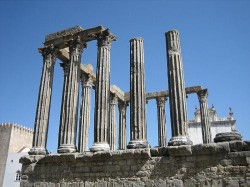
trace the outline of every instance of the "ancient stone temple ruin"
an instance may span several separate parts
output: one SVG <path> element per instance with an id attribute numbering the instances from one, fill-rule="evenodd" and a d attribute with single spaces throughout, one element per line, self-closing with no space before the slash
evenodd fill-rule
<path id="1" fill-rule="evenodd" d="M 27 156 L 21 158 L 22 167 L 21 186 L 148 186 L 250 186 L 250 141 L 243 141 L 241 136 L 237 131 L 217 134 L 214 141 L 211 137 L 211 131 L 208 106 L 208 91 L 201 86 L 185 87 L 184 73 L 182 63 L 179 34 L 177 30 L 172 30 L 165 33 L 166 43 L 168 86 L 168 90 L 158 92 L 146 93 L 145 88 L 144 49 L 144 42 L 142 38 L 131 38 L 130 43 L 130 90 L 125 92 L 115 85 L 110 85 L 110 55 L 112 42 L 116 40 L 116 36 L 112 34 L 110 30 L 100 26 L 95 28 L 85 29 L 78 26 L 65 30 L 47 35 L 44 42 L 44 47 L 39 50 L 43 57 L 43 66 L 36 113 L 33 143 L 33 147 Z M 60 59 L 64 74 L 64 81 L 62 97 L 58 143 L 58 154 L 52 155 L 47 153 L 46 146 L 48 130 L 54 66 L 56 59 Z M 186 100 L 187 94 L 197 94 L 200 105 L 201 131 L 203 144 L 193 145 L 188 134 L 188 128 Z M 147 101 L 152 99 L 156 100 L 158 117 L 158 147 L 152 149 L 147 140 L 146 105 Z M 88 42 L 93 40 L 97 40 L 97 62 L 95 74 L 91 65 L 81 63 L 81 57 Z M 88 131 L 90 124 L 90 103 L 91 89 L 95 90 L 94 127 L 94 144 L 88 149 Z M 168 143 L 166 137 L 166 125 L 165 102 L 169 98 L 172 136 Z M 130 137 L 126 137 L 126 109 L 130 105 Z M 119 110 L 119 127 L 116 126 L 116 106 Z M 79 118 L 78 116 L 78 104 L 81 104 Z M 119 128 L 119 134 L 116 136 L 116 128 Z M 80 134 L 77 138 L 77 128 Z M 119 143 L 116 149 L 117 138 Z"/>

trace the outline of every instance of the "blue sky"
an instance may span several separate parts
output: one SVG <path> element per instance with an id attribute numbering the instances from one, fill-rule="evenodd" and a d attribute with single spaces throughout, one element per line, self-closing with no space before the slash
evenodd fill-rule
<path id="1" fill-rule="evenodd" d="M 245 0 L 206 1 L 159 1 L 140 0 L 130 1 L 48 1 L 8 1 L 0 0 L 0 122 L 14 122 L 28 127 L 33 128 L 42 67 L 42 58 L 37 49 L 43 46 L 45 35 L 61 30 L 78 25 L 84 28 L 89 28 L 101 25 L 111 30 L 119 39 L 112 44 L 111 55 L 111 84 L 115 84 L 125 91 L 129 91 L 129 40 L 134 37 L 144 37 L 146 82 L 146 92 L 160 91 L 168 89 L 167 76 L 165 32 L 172 29 L 178 29 L 180 34 L 185 81 L 185 86 L 201 85 L 209 90 L 209 107 L 214 104 L 219 116 L 227 117 L 230 106 L 233 110 L 237 128 L 245 140 L 250 138 L 250 103 L 249 98 L 250 84 L 250 1 Z M 62 89 L 63 83 L 63 72 L 59 65 L 59 59 L 56 64 L 52 97 L 48 144 L 48 150 L 56 151 Z M 149 101 L 147 109 L 148 141 L 153 146 L 157 145 L 157 128 L 156 101 Z M 88 48 L 84 50 L 81 63 L 91 63 L 95 68 L 97 51 L 96 42 L 90 42 Z M 190 95 L 187 102 L 189 119 L 193 119 L 194 107 L 199 105 L 197 95 Z M 168 140 L 170 137 L 169 102 L 166 103 Z M 90 146 L 93 142 L 93 119 L 90 130 Z M 94 103 L 92 98 L 92 109 Z"/>

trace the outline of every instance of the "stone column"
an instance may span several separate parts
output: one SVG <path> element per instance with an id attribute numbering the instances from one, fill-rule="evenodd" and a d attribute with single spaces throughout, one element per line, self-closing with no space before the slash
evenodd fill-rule
<path id="1" fill-rule="evenodd" d="M 197 92 L 198 97 L 200 104 L 201 120 L 201 124 L 202 134 L 203 142 L 204 144 L 213 142 L 212 141 L 211 136 L 211 128 L 209 116 L 208 103 L 208 93 L 207 89 L 205 89 Z"/>
<path id="2" fill-rule="evenodd" d="M 147 140 L 146 117 L 146 112 L 145 110 L 146 106 L 145 83 L 144 63 L 144 59 L 143 38 L 134 38 L 130 40 L 130 141 L 127 147 L 129 149 L 140 148 L 144 148 L 149 147 Z"/>
<path id="3" fill-rule="evenodd" d="M 90 110 L 91 94 L 91 90 L 93 85 L 93 81 L 91 77 L 92 76 L 86 75 L 82 73 L 81 75 L 82 91 L 82 100 L 80 114 L 79 131 L 78 148 L 79 152 L 89 151 L 88 150 L 88 136 L 90 124 Z"/>
<path id="4" fill-rule="evenodd" d="M 34 155 L 45 155 L 46 153 L 47 136 L 48 130 L 49 120 L 50 108 L 51 100 L 51 96 L 53 80 L 54 66 L 56 59 L 56 57 L 58 50 L 52 46 L 49 46 L 39 50 L 42 54 L 43 58 L 43 67 L 41 79 L 38 99 L 36 113 L 34 128 L 34 132 L 32 146 L 34 147 L 30 150 L 29 154 Z"/>
<path id="5" fill-rule="evenodd" d="M 109 107 L 110 85 L 110 54 L 111 42 L 115 40 L 115 36 L 111 34 L 109 30 L 105 30 L 104 32 L 97 36 L 98 48 L 98 54 L 96 72 L 96 77 L 95 98 L 95 102 L 94 125 L 94 143 L 90 151 L 99 151 L 110 150 L 110 147 L 108 143 L 108 131 L 107 133 L 109 122 Z"/>
<path id="6" fill-rule="evenodd" d="M 117 101 L 117 97 L 115 95 L 111 94 L 110 95 L 110 120 L 109 133 L 108 131 L 109 137 L 109 142 L 108 142 L 110 146 L 111 151 L 116 149 L 116 111 Z"/>
<path id="7" fill-rule="evenodd" d="M 173 30 L 165 33 L 167 46 L 167 57 L 168 75 L 169 97 L 170 105 L 170 109 L 172 136 L 168 144 L 171 145 L 179 145 L 192 144 L 188 136 L 187 125 L 187 118 L 186 101 L 186 97 L 184 81 L 184 76 L 182 62 L 180 45 L 179 34 L 177 30 Z"/>
<path id="8" fill-rule="evenodd" d="M 80 74 L 80 67 L 82 52 L 83 48 L 86 47 L 86 43 L 77 38 L 77 39 L 70 42 L 69 49 L 69 60 L 68 67 L 64 68 L 65 74 L 64 79 L 63 98 L 62 96 L 61 114 L 60 121 L 59 134 L 58 153 L 67 153 L 76 152 L 76 134 L 78 110 L 78 102 Z"/>
<path id="9" fill-rule="evenodd" d="M 165 102 L 167 98 L 163 97 L 158 97 L 156 100 L 157 104 L 157 108 L 158 124 L 158 143 L 159 147 L 163 147 L 167 146 L 166 141 L 167 140 L 166 133 L 166 123 L 165 106 Z"/>
<path id="10" fill-rule="evenodd" d="M 120 101 L 118 102 L 119 116 L 119 143 L 118 141 L 119 146 L 119 150 L 126 150 L 127 141 L 126 136 L 126 113 L 127 103 L 125 102 Z"/>

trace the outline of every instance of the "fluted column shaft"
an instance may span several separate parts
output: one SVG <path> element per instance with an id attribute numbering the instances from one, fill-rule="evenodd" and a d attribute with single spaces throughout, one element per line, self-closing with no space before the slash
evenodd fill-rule
<path id="1" fill-rule="evenodd" d="M 169 93 L 170 111 L 171 122 L 172 136 L 171 140 L 169 141 L 169 145 L 173 145 L 192 144 L 188 137 L 187 126 L 187 116 L 186 101 L 186 97 L 184 81 L 184 76 L 182 62 L 179 35 L 178 31 L 173 30 L 166 33 L 167 53 L 168 78 Z"/>
<path id="2" fill-rule="evenodd" d="M 64 86 L 62 101 L 61 116 L 60 120 L 59 137 L 58 153 L 68 153 L 76 151 L 76 134 L 78 110 L 79 91 L 80 71 L 80 67 L 82 52 L 83 48 L 87 46 L 79 37 L 77 39 L 70 42 L 69 51 L 69 58 L 70 56 L 68 67 L 69 68 L 63 69 L 69 71 L 65 73 Z"/>
<path id="3" fill-rule="evenodd" d="M 146 106 L 145 83 L 144 60 L 144 56 L 143 39 L 141 38 L 134 38 L 130 40 L 130 141 L 127 147 L 128 148 L 137 148 L 148 147 L 147 137 L 146 120 L 146 109 L 145 111 Z"/>
<path id="4" fill-rule="evenodd" d="M 80 112 L 79 134 L 78 143 L 78 148 L 79 152 L 89 151 L 88 150 L 88 133 L 90 125 L 90 110 L 91 94 L 91 90 L 93 85 L 93 81 L 90 75 L 84 75 L 82 72 L 81 76 L 82 90 L 82 100 Z"/>
<path id="5" fill-rule="evenodd" d="M 30 150 L 29 154 L 36 155 L 42 155 L 46 154 L 47 135 L 48 133 L 49 118 L 50 110 L 51 98 L 53 79 L 54 70 L 54 66 L 56 59 L 56 57 L 58 50 L 52 46 L 49 46 L 39 50 L 42 54 L 43 58 L 43 67 L 42 74 L 40 82 L 40 86 L 38 99 L 36 113 L 34 128 L 34 132 L 32 146 L 34 147 Z"/>
<path id="6" fill-rule="evenodd" d="M 203 89 L 205 90 L 202 90 L 197 93 L 200 104 L 201 120 L 201 124 L 202 134 L 203 142 L 204 144 L 213 142 L 212 141 L 211 134 L 211 128 L 209 116 L 208 103 L 208 93 L 207 89 Z"/>
<path id="7" fill-rule="evenodd" d="M 109 133 L 108 131 L 109 137 L 109 142 L 108 142 L 110 146 L 111 151 L 116 149 L 116 110 L 117 102 L 117 98 L 116 96 L 111 94 L 110 97 L 110 120 Z"/>
<path id="8" fill-rule="evenodd" d="M 116 39 L 115 38 L 109 31 L 110 30 L 105 30 L 103 33 L 97 36 L 98 50 L 97 64 L 96 71 L 96 79 L 95 98 L 95 102 L 94 125 L 94 143 L 91 149 L 89 150 L 93 151 L 97 151 L 110 150 L 110 147 L 108 143 L 108 136 L 109 114 L 109 108 L 110 86 L 110 54 L 111 42 Z"/>
<path id="9" fill-rule="evenodd" d="M 118 145 L 119 143 L 119 149 L 121 150 L 125 150 L 126 148 L 127 143 L 126 134 L 126 115 L 127 103 L 125 102 L 120 101 L 118 102 L 119 116 L 119 140 Z"/>
<path id="10" fill-rule="evenodd" d="M 166 98 L 164 97 L 158 97 L 156 100 L 157 104 L 157 108 L 158 124 L 158 143 L 159 147 L 165 147 L 167 145 L 166 142 L 167 138 L 166 135 L 166 121 L 165 108 L 165 104 Z"/>

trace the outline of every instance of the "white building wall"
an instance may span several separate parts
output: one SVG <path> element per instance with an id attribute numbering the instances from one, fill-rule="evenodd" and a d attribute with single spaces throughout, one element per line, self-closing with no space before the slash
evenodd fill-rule
<path id="1" fill-rule="evenodd" d="M 216 135 L 216 134 L 221 133 L 227 132 L 231 132 L 231 123 L 227 122 L 227 123 L 220 122 L 222 123 L 211 123 L 211 129 L 212 139 L 214 139 Z"/>
<path id="2" fill-rule="evenodd" d="M 6 168 L 4 176 L 3 185 L 3 187 L 19 187 L 20 185 L 20 180 L 16 180 L 16 173 L 19 171 L 21 171 L 22 164 L 19 163 L 19 159 L 24 155 L 26 155 L 29 153 L 25 152 L 27 153 L 21 152 L 23 153 L 9 153 L 8 156 L 6 164 Z"/>
<path id="3" fill-rule="evenodd" d="M 189 135 L 190 139 L 193 143 L 194 145 L 197 144 L 201 144 L 203 143 L 202 136 L 201 123 L 189 123 L 188 128 Z M 228 123 L 222 122 L 220 123 L 216 122 L 211 122 L 211 131 L 212 141 L 215 138 L 216 134 L 226 132 L 231 132 L 231 123 L 227 122 Z"/>
<path id="4" fill-rule="evenodd" d="M 203 142 L 202 140 L 201 127 L 200 123 L 197 124 L 197 123 L 193 124 L 189 124 L 188 129 L 190 139 L 193 143 L 195 146 L 195 144 L 199 144 Z"/>

